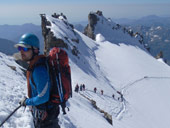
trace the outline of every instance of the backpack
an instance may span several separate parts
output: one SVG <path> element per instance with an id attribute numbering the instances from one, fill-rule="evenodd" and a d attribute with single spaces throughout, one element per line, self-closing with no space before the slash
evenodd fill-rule
<path id="1" fill-rule="evenodd" d="M 35 61 L 33 65 L 31 71 L 32 72 L 35 67 L 44 65 L 46 67 L 49 74 L 51 87 L 50 90 L 50 99 L 48 102 L 52 103 L 56 105 L 61 105 L 62 111 L 63 109 L 63 114 L 66 114 L 65 109 L 66 105 L 66 101 L 71 97 L 72 97 L 72 93 L 71 76 L 71 70 L 69 65 L 69 61 L 67 53 L 62 49 L 55 47 L 51 49 L 48 56 L 47 57 L 40 55 L 40 58 L 41 62 L 37 63 Z M 33 80 L 32 74 L 30 73 L 31 74 L 30 77 L 33 84 L 36 88 L 36 85 Z M 38 61 L 38 60 L 39 59 L 35 60 Z"/>
<path id="2" fill-rule="evenodd" d="M 58 104 L 60 104 L 62 108 L 64 114 L 66 114 L 65 109 L 66 105 L 65 104 L 67 100 L 71 97 L 72 97 L 72 93 L 71 78 L 71 71 L 70 69 L 68 56 L 66 52 L 62 49 L 55 47 L 54 48 L 50 50 L 49 55 L 47 59 L 49 64 L 49 70 L 51 81 L 51 89 L 50 94 L 51 92 L 50 98 L 51 102 Z"/>

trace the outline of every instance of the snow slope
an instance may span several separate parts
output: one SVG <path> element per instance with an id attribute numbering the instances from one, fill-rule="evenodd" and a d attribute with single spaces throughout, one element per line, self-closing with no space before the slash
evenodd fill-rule
<path id="1" fill-rule="evenodd" d="M 81 42 L 75 46 L 80 50 L 79 60 L 74 57 L 70 54 L 71 61 L 73 84 L 73 88 L 76 83 L 85 83 L 87 87 L 90 91 L 85 93 L 89 98 L 95 100 L 97 105 L 102 109 L 112 114 L 113 122 L 113 127 L 128 128 L 144 128 L 159 128 L 163 126 L 168 128 L 169 124 L 167 120 L 169 117 L 169 113 L 167 113 L 169 105 L 168 99 L 168 92 L 166 95 L 165 93 L 170 91 L 168 85 L 170 81 L 170 70 L 169 66 L 164 63 L 159 62 L 148 53 L 138 41 L 138 40 L 132 37 L 125 33 L 120 29 L 116 30 L 112 30 L 109 26 L 113 26 L 114 23 L 103 22 L 106 21 L 104 17 L 99 17 L 99 21 L 95 27 L 96 41 L 87 38 L 87 37 L 75 30 Z M 122 103 L 119 102 L 110 98 L 114 93 L 118 99 L 119 96 L 116 92 L 117 90 L 123 93 L 124 97 L 124 102 Z M 93 94 L 90 93 L 94 87 L 97 87 L 99 91 L 98 95 Z M 164 116 L 161 118 L 164 120 L 160 120 L 154 113 L 162 113 L 162 111 Z M 102 97 L 99 93 L 102 88 L 107 97 Z M 60 29 L 56 26 L 52 26 L 52 31 L 57 28 Z M 161 100 L 161 107 L 159 104 L 160 100 L 157 100 L 158 96 Z M 50 19 L 51 24 L 52 23 L 56 22 L 52 19 Z M 165 87 L 161 87 L 163 83 Z M 144 93 L 146 89 L 148 92 Z M 148 119 L 147 117 L 141 115 L 147 115 Z M 140 85 L 143 83 L 143 86 Z M 152 111 L 150 110 L 152 107 Z M 104 98 L 109 97 L 106 99 Z"/>
<path id="2" fill-rule="evenodd" d="M 18 104 L 22 97 L 26 95 L 26 79 L 21 70 L 19 65 L 17 65 L 12 57 L 9 57 L 2 53 L 0 53 L 0 83 L 0 122 L 1 122 L 20 104 Z M 68 102 L 68 104 L 70 111 L 67 112 L 67 115 L 62 115 L 62 111 L 61 113 L 59 119 L 60 117 L 60 122 L 61 128 L 76 128 L 91 127 L 95 127 L 97 122 L 97 127 L 99 128 L 103 128 L 105 127 L 110 128 L 112 127 L 97 110 L 94 109 L 89 101 L 85 99 L 78 94 L 73 94 L 73 98 Z M 29 128 L 33 127 L 32 118 L 28 108 L 28 106 L 24 112 L 24 108 L 19 109 L 3 126 L 5 128 Z"/>
<path id="3" fill-rule="evenodd" d="M 104 71 L 108 78 L 117 90 L 119 90 L 123 93 L 124 97 L 124 106 L 122 110 L 119 114 L 113 121 L 113 125 L 117 128 L 160 128 L 162 127 L 167 128 L 170 126 L 169 119 L 170 118 L 169 113 L 170 102 L 168 100 L 170 88 L 169 86 L 170 78 L 170 67 L 164 63 L 158 61 L 151 56 L 147 53 L 139 48 L 134 46 L 124 44 L 120 44 L 120 46 L 118 46 L 108 42 L 100 43 L 100 47 L 96 52 L 97 57 L 100 58 L 98 62 L 102 71 Z M 110 54 L 114 52 L 114 54 Z"/>
<path id="4" fill-rule="evenodd" d="M 95 128 L 93 127 L 102 128 L 169 128 L 170 110 L 169 112 L 170 104 L 169 98 L 170 86 L 169 87 L 170 79 L 170 67 L 164 63 L 156 60 L 148 53 L 144 49 L 139 43 L 139 42 L 118 30 L 117 34 L 115 29 L 113 35 L 116 34 L 112 43 L 110 37 L 105 36 L 111 30 L 104 29 L 97 38 L 97 41 L 94 41 L 84 35 L 80 32 L 74 29 L 74 32 L 63 23 L 62 19 L 55 19 L 49 16 L 47 17 L 52 25 L 50 28 L 54 33 L 54 35 L 63 39 L 66 35 L 68 38 L 69 49 L 67 51 L 70 58 L 70 62 L 72 74 L 72 79 L 73 91 L 76 84 L 80 84 L 84 83 L 86 86 L 86 91 L 80 92 L 82 94 L 92 100 L 96 101 L 96 104 L 99 108 L 112 115 L 112 121 L 113 125 L 110 125 L 99 111 L 92 107 L 90 101 L 83 97 L 78 93 L 73 92 L 73 97 L 69 100 L 68 105 L 71 111 L 67 111 L 67 115 L 60 114 L 59 121 L 61 128 Z M 19 66 L 14 62 L 13 58 L 0 53 L 0 122 L 14 109 L 18 106 L 19 101 L 26 93 L 26 80 Z M 5 128 L 12 127 L 22 128 L 29 127 L 33 127 L 30 114 L 27 107 L 26 110 L 23 114 L 23 109 L 18 110 L 4 125 Z M 71 54 L 71 50 L 73 46 L 76 46 L 79 51 L 78 57 Z M 117 99 L 121 96 L 116 92 L 119 91 L 123 94 L 123 102 Z M 79 39 L 79 43 L 75 43 L 72 39 L 73 38 Z M 97 87 L 97 93 L 93 92 L 94 87 Z M 10 66 L 15 66 L 16 70 L 11 69 Z M 104 96 L 99 92 L 102 90 L 104 91 Z M 113 93 L 116 98 L 111 98 Z M 100 24 L 98 27 L 103 28 Z M 123 39 L 123 41 L 121 37 L 127 37 Z"/>
<path id="5" fill-rule="evenodd" d="M 26 79 L 20 66 L 16 64 L 13 58 L 11 57 L 9 57 L 2 53 L 0 53 L 0 122 L 2 122 L 15 108 L 19 106 L 19 102 L 22 98 L 22 97 L 26 95 Z M 24 113 L 24 108 L 20 108 L 8 121 L 8 122 L 3 125 L 4 128 L 16 128 L 20 127 L 25 128 L 31 128 L 32 124 L 31 118 L 31 114 L 30 114 L 27 109 Z"/>

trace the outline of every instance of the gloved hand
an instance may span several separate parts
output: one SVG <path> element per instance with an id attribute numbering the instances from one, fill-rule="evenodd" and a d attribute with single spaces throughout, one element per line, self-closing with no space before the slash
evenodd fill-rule
<path id="1" fill-rule="evenodd" d="M 26 106 L 26 103 L 25 102 L 27 98 L 25 95 L 23 98 L 19 103 L 21 106 Z"/>

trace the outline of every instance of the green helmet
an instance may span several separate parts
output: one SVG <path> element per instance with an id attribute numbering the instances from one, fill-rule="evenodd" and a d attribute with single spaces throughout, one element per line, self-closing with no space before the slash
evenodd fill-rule
<path id="1" fill-rule="evenodd" d="M 28 33 L 28 34 L 21 35 L 23 36 L 21 37 L 19 43 L 14 46 L 16 47 L 20 46 L 24 47 L 31 48 L 31 46 L 35 48 L 39 48 L 38 49 L 40 48 L 39 43 L 40 45 L 39 40 L 36 35 Z"/>

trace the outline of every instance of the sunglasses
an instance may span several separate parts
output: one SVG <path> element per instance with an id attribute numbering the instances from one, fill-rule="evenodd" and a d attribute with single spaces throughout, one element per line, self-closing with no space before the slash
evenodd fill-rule
<path id="1" fill-rule="evenodd" d="M 29 51 L 30 48 L 27 48 L 19 46 L 18 48 L 18 52 L 19 51 L 23 50 L 25 52 Z"/>

